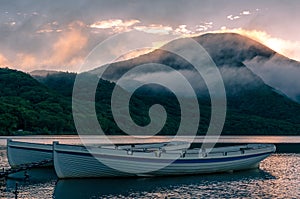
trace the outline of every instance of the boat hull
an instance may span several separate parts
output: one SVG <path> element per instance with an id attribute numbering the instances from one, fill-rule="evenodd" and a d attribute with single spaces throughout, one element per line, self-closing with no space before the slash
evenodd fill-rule
<path id="1" fill-rule="evenodd" d="M 53 156 L 52 145 L 44 144 L 21 142 L 9 140 L 7 142 L 7 155 L 8 161 L 10 165 L 12 168 L 17 167 L 21 165 L 33 163 L 40 162 L 44 160 L 49 160 L 53 158 Z M 48 167 L 53 166 L 53 162 L 51 162 L 44 165 L 42 166 L 44 167 Z"/>
<path id="2" fill-rule="evenodd" d="M 54 167 L 59 178 L 91 178 L 108 177 L 145 176 L 154 176 L 177 175 L 185 175 L 200 174 L 233 171 L 249 169 L 258 167 L 260 162 L 274 152 L 274 148 L 270 147 L 269 149 L 254 152 L 234 154 L 226 154 L 226 156 L 210 157 L 202 157 L 192 158 L 180 157 L 174 161 L 166 164 L 168 160 L 163 157 L 152 157 L 128 155 L 117 156 L 100 153 L 95 153 L 92 155 L 82 147 L 78 146 L 70 147 L 69 145 L 66 149 L 65 145 L 54 144 L 53 159 L 54 157 Z M 160 168 L 158 169 L 151 169 L 153 168 Z"/>

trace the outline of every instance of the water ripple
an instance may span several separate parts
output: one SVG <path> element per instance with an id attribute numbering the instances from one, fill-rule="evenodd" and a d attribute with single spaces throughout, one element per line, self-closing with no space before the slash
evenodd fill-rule
<path id="1" fill-rule="evenodd" d="M 250 198 L 300 198 L 300 154 L 274 154 L 262 162 L 259 169 L 239 172 L 208 175 L 198 175 L 192 176 L 170 177 L 142 178 L 102 179 L 64 180 L 57 181 L 54 171 L 51 169 L 46 170 L 42 169 L 29 171 L 30 177 L 29 181 L 24 181 L 23 177 L 23 173 L 16 174 L 13 179 L 8 179 L 5 186 L 1 188 L 0 198 L 14 198 L 13 193 L 16 181 L 19 183 L 19 198 L 74 198 L 154 198 Z M 1 167 L 8 166 L 6 155 L 4 150 L 0 150 L 1 162 Z"/>

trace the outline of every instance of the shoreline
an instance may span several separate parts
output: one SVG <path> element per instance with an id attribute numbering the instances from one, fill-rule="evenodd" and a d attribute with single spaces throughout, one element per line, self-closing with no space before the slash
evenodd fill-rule
<path id="1" fill-rule="evenodd" d="M 192 141 L 196 143 L 204 142 L 204 138 L 208 143 L 209 141 L 214 142 L 217 138 L 220 143 L 267 143 L 296 143 L 294 144 L 300 143 L 300 136 L 278 135 L 232 135 L 210 136 L 174 136 L 165 135 L 151 136 L 147 136 L 141 135 L 137 136 L 123 135 L 87 135 L 83 136 L 75 135 L 23 135 L 19 136 L 17 135 L 15 136 L 0 136 L 0 140 L 13 139 L 19 139 L 26 140 L 30 139 L 34 140 L 37 139 L 41 140 L 54 139 L 79 139 L 77 140 L 84 139 L 90 140 L 97 139 L 111 139 L 116 142 L 119 139 L 135 140 L 136 141 L 146 142 L 149 140 L 153 141 L 154 140 L 158 141 L 161 140 L 167 141 L 168 140 L 173 140 Z"/>
<path id="2" fill-rule="evenodd" d="M 208 143 L 214 143 L 218 137 L 214 136 L 196 136 L 193 140 L 193 137 L 189 136 L 183 136 L 177 137 L 173 140 L 173 136 L 154 136 L 150 137 L 144 136 L 123 136 L 115 135 L 113 136 L 84 136 L 84 142 L 90 144 L 127 144 L 146 143 L 165 142 L 177 140 L 184 141 L 193 141 L 193 145 L 199 147 L 204 140 Z M 255 143 L 270 143 L 275 144 L 276 148 L 277 148 L 276 153 L 300 153 L 300 136 L 220 136 L 220 137 L 217 143 L 217 146 L 237 145 Z M 44 136 L 34 135 L 30 135 L 26 136 L 0 136 L 0 149 L 6 149 L 6 139 L 12 139 L 27 142 L 32 142 L 48 144 L 52 144 L 53 141 L 58 141 L 64 144 L 82 144 L 79 136 L 73 135 L 48 135 Z"/>

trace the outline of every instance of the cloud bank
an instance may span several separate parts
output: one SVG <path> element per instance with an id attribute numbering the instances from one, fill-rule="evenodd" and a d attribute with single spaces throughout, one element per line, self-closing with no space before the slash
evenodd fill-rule
<path id="1" fill-rule="evenodd" d="M 155 35 L 168 41 L 177 37 L 197 36 L 206 32 L 219 30 L 222 26 L 231 29 L 240 28 L 265 32 L 269 35 L 260 35 L 261 41 L 268 41 L 267 45 L 287 56 L 299 60 L 299 51 L 295 50 L 300 41 L 298 19 L 300 15 L 298 7 L 299 3 L 291 1 L 287 3 L 276 0 L 272 2 L 255 0 L 246 2 L 239 2 L 232 0 L 221 0 L 217 2 L 209 1 L 184 1 L 180 0 L 154 1 L 143 0 L 135 1 L 125 1 L 119 0 L 113 1 L 99 0 L 90 2 L 83 0 L 64 0 L 57 2 L 49 0 L 40 1 L 32 0 L 13 0 L 2 0 L 0 10 L 0 52 L 1 56 L 0 67 L 8 66 L 25 71 L 37 69 L 48 69 L 76 71 L 84 57 L 100 42 L 115 34 L 133 30 Z M 54 50 L 62 46 L 62 37 L 73 44 L 64 44 L 65 47 L 76 48 L 65 50 L 60 57 Z M 57 60 L 50 60 L 50 58 L 57 58 Z M 273 41 L 270 37 L 278 39 Z M 66 38 L 72 36 L 76 38 Z M 281 48 L 276 48 L 277 44 Z"/>
<path id="2" fill-rule="evenodd" d="M 294 62 L 284 58 L 284 57 L 277 55 L 270 59 L 266 60 L 259 59 L 259 58 L 248 61 L 245 62 L 245 65 L 264 80 L 264 82 L 293 99 L 294 100 L 300 102 L 300 66 L 299 62 Z"/>

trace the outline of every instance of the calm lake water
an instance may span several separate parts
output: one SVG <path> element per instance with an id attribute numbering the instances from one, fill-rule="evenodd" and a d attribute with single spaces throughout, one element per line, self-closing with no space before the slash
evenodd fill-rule
<path id="1" fill-rule="evenodd" d="M 175 177 L 135 178 L 94 179 L 58 180 L 53 169 L 35 169 L 28 172 L 30 176 L 28 180 L 24 180 L 24 172 L 16 173 L 4 183 L 0 183 L 0 198 L 15 198 L 14 192 L 16 181 L 18 184 L 18 198 L 86 198 L 300 198 L 300 154 L 292 153 L 285 153 L 281 154 L 275 154 L 262 161 L 259 169 L 239 172 L 209 175 L 200 175 Z M 299 136 L 294 138 L 281 136 L 269 136 L 236 137 L 232 136 L 223 138 L 223 142 L 234 143 L 261 142 L 282 143 L 300 143 Z M 70 143 L 75 144 L 79 142 L 78 138 L 73 136 L 49 136 L 45 137 L 33 136 L 28 137 L 17 137 L 19 140 L 46 143 L 50 143 L 54 140 L 58 140 L 62 143 Z M 0 167 L 9 167 L 6 156 L 5 144 L 6 142 L 4 138 L 0 138 Z M 121 136 L 111 138 L 121 143 L 129 143 L 134 141 Z M 158 137 L 154 141 L 165 141 L 170 138 Z M 147 142 L 145 139 L 137 138 L 141 142 Z M 197 137 L 199 142 L 204 137 Z"/>

